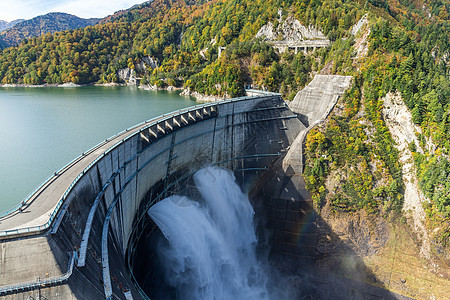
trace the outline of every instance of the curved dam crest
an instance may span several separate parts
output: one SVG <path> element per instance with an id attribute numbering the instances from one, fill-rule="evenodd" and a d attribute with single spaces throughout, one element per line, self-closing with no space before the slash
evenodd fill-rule
<path id="1" fill-rule="evenodd" d="M 265 178 L 271 178 L 278 165 L 288 158 L 287 164 L 300 181 L 302 164 L 295 159 L 295 153 L 303 146 L 298 134 L 308 129 L 302 121 L 301 109 L 295 114 L 278 94 L 263 93 L 258 96 L 238 98 L 199 106 L 165 115 L 120 133 L 116 138 L 98 145 L 79 158 L 67 169 L 62 171 L 41 191 L 37 192 L 31 202 L 9 215 L 0 218 L 0 295 L 12 299 L 38 295 L 53 299 L 99 299 L 103 298 L 126 299 L 137 299 L 146 298 L 133 276 L 143 268 L 136 259 L 138 241 L 149 221 L 147 211 L 153 204 L 166 197 L 184 191 L 194 172 L 208 165 L 215 165 L 233 170 L 238 183 L 244 191 L 248 191 Z M 277 231 L 289 237 L 289 231 L 284 226 L 289 222 L 302 222 L 302 211 L 293 207 L 286 209 L 284 198 L 272 195 L 264 204 L 266 208 L 277 206 L 275 210 L 265 209 L 265 217 L 269 220 L 267 228 L 274 233 L 272 241 L 278 241 Z M 319 89 L 321 96 L 309 97 L 307 107 L 319 107 L 322 115 L 330 111 L 334 102 Z M 310 200 L 307 191 L 300 185 L 304 199 L 299 199 L 294 206 Z M 281 240 L 278 246 L 285 250 L 295 246 Z M 288 212 L 293 212 L 299 221 L 287 220 Z M 36 209 L 42 201 L 48 203 L 45 209 Z M 341 76 L 342 81 L 350 83 L 350 78 Z M 333 94 L 332 99 L 340 95 L 344 91 Z M 318 105 L 322 100 L 329 103 Z M 312 124 L 317 120 L 307 119 Z M 332 81 L 324 79 L 323 83 Z M 302 251 L 294 252 L 300 255 Z"/>

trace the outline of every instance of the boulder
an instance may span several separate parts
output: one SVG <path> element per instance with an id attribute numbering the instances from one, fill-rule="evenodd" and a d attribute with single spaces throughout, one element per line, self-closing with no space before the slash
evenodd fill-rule
<path id="1" fill-rule="evenodd" d="M 117 73 L 118 76 L 120 80 L 124 81 L 128 84 L 136 84 L 136 74 L 134 69 L 126 68 L 124 69 L 120 69 Z"/>

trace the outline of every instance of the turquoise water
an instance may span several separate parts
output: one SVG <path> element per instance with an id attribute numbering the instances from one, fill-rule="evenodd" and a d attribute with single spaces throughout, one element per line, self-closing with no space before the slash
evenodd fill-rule
<path id="1" fill-rule="evenodd" d="M 157 91 L 147 91 L 138 89 L 134 87 L 95 87 L 49 88 L 0 88 L 0 212 L 12 207 L 24 198 L 52 174 L 86 150 L 113 135 L 136 124 L 168 112 L 197 104 L 191 99 L 179 96 L 177 92 Z"/>

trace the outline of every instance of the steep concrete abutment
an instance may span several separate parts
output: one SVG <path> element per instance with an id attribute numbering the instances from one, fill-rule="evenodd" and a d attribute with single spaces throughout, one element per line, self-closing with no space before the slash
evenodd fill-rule
<path id="1" fill-rule="evenodd" d="M 286 155 L 277 159 L 272 166 L 252 189 L 253 204 L 258 208 L 257 214 L 261 223 L 263 239 L 268 240 L 271 248 L 271 253 L 274 258 L 280 257 L 285 260 L 288 256 L 298 262 L 310 263 L 318 256 L 317 245 L 318 245 L 317 218 L 313 201 L 308 191 L 303 177 L 304 157 L 304 146 L 307 133 L 314 127 L 326 119 L 336 104 L 338 100 L 350 86 L 352 80 L 352 76 L 324 75 L 317 75 L 303 90 L 299 91 L 289 106 L 294 111 L 305 126 L 290 145 Z"/>

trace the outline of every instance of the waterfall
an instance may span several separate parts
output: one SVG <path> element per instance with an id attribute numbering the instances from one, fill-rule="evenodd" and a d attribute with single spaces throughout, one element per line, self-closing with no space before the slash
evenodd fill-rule
<path id="1" fill-rule="evenodd" d="M 208 167 L 197 172 L 194 176 L 194 182 L 202 197 L 198 202 L 183 196 L 172 196 L 157 203 L 149 209 L 148 214 L 161 230 L 162 234 L 161 239 L 157 244 L 156 253 L 161 266 L 161 274 L 167 286 L 172 290 L 172 294 L 166 298 L 189 299 L 265 299 L 269 298 L 267 290 L 267 276 L 255 253 L 255 248 L 257 241 L 253 222 L 254 212 L 247 196 L 242 193 L 232 172 L 216 167 Z"/>

